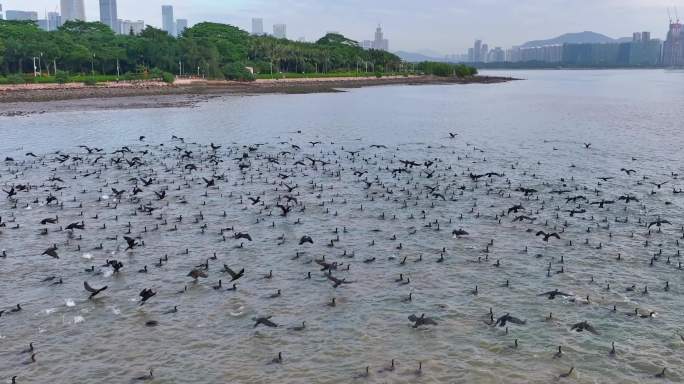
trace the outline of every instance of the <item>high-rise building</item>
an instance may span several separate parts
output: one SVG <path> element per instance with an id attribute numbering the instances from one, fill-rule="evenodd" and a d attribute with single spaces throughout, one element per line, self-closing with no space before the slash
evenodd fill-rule
<path id="1" fill-rule="evenodd" d="M 361 46 L 364 50 L 368 50 L 373 49 L 373 41 L 369 40 L 364 40 L 361 42 Z"/>
<path id="2" fill-rule="evenodd" d="M 481 62 L 487 62 L 488 52 L 489 54 L 489 49 L 487 44 L 482 44 L 481 48 L 480 57 L 478 61 Z"/>
<path id="3" fill-rule="evenodd" d="M 121 30 L 120 34 L 128 35 L 132 34 L 137 35 L 141 33 L 145 29 L 145 25 L 144 21 L 140 20 L 136 21 L 126 20 L 120 20 Z"/>
<path id="4" fill-rule="evenodd" d="M 176 30 L 175 26 L 174 17 L 173 6 L 169 5 L 162 5 L 162 29 L 172 36 L 176 36 Z"/>
<path id="5" fill-rule="evenodd" d="M 274 37 L 278 38 L 283 39 L 287 38 L 287 29 L 286 24 L 274 24 L 273 27 L 273 33 Z"/>
<path id="6" fill-rule="evenodd" d="M 62 24 L 62 22 L 61 15 L 57 12 L 48 12 L 47 16 L 48 26 L 48 31 L 54 31 L 58 29 Z"/>
<path id="7" fill-rule="evenodd" d="M 473 62 L 478 62 L 481 60 L 482 54 L 481 56 L 482 41 L 480 40 L 475 40 L 474 46 L 473 49 Z"/>
<path id="8" fill-rule="evenodd" d="M 0 4 L 0 20 L 3 20 L 4 19 L 2 8 L 2 4 Z"/>
<path id="9" fill-rule="evenodd" d="M 188 28 L 188 20 L 186 19 L 177 19 L 176 22 L 176 32 L 177 36 L 181 36 L 184 31 Z"/>
<path id="10" fill-rule="evenodd" d="M 77 20 L 86 21 L 85 8 L 84 4 L 84 0 L 61 0 L 61 12 L 62 22 Z"/>
<path id="11" fill-rule="evenodd" d="M 379 24 L 378 26 L 375 33 L 373 44 L 373 49 L 377 50 L 388 51 L 389 49 L 389 42 L 388 40 L 384 38 L 384 34 L 383 33 L 382 28 Z"/>
<path id="12" fill-rule="evenodd" d="M 671 22 L 666 41 L 663 45 L 663 50 L 662 63 L 666 66 L 680 66 L 684 65 L 684 28 L 678 19 L 677 21 Z"/>
<path id="13" fill-rule="evenodd" d="M 261 18 L 252 18 L 252 34 L 258 36 L 260 36 L 264 34 L 263 23 L 263 19 Z"/>
<path id="14" fill-rule="evenodd" d="M 643 42 L 647 42 L 651 40 L 651 33 L 647 31 L 645 31 L 641 33 L 642 40 Z"/>
<path id="15" fill-rule="evenodd" d="M 641 32 L 634 32 L 632 41 L 635 42 L 641 42 L 642 40 L 642 36 Z"/>
<path id="16" fill-rule="evenodd" d="M 500 47 L 496 47 L 490 51 L 487 58 L 486 62 L 498 63 L 506 61 L 506 56 L 504 50 Z"/>
<path id="17" fill-rule="evenodd" d="M 120 32 L 120 28 L 118 24 L 117 4 L 117 0 L 99 0 L 100 14 L 100 20 L 103 24 L 107 25 L 114 31 L 118 33 Z"/>
<path id="18" fill-rule="evenodd" d="M 25 21 L 29 20 L 36 21 L 38 20 L 38 16 L 37 12 L 30 11 L 12 10 L 7 10 L 6 13 L 7 20 L 12 20 Z"/>

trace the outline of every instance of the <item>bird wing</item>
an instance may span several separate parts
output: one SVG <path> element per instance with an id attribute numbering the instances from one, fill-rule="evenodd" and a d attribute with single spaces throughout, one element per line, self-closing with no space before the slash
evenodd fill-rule
<path id="1" fill-rule="evenodd" d="M 277 327 L 277 324 L 268 319 L 265 319 L 261 320 L 261 323 L 267 326 L 272 327 Z"/>
<path id="2" fill-rule="evenodd" d="M 418 320 L 418 316 L 417 318 L 414 314 L 410 315 L 409 314 L 408 318 L 410 321 L 415 322 Z"/>
<path id="3" fill-rule="evenodd" d="M 515 324 L 522 325 L 526 324 L 526 320 L 522 320 L 518 318 L 511 316 L 509 316 L 508 321 Z"/>
<path id="4" fill-rule="evenodd" d="M 86 282 L 84 282 L 84 288 L 89 292 L 93 293 L 97 292 L 97 290 L 93 288 Z"/>
<path id="5" fill-rule="evenodd" d="M 236 273 L 225 264 L 224 265 L 224 271 L 228 273 L 233 279 L 236 275 Z"/>

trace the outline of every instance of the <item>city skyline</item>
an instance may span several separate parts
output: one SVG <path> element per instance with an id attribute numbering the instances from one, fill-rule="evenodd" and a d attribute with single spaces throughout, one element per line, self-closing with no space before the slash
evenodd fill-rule
<path id="1" fill-rule="evenodd" d="M 328 5 L 314 0 L 299 0 L 290 7 L 273 7 L 273 0 L 237 0 L 229 4 L 216 0 L 150 0 L 142 4 L 132 0 L 118 0 L 118 18 L 125 20 L 144 20 L 146 24 L 162 29 L 161 5 L 172 5 L 175 13 L 184 17 L 192 25 L 202 21 L 220 22 L 237 26 L 246 31 L 252 31 L 251 24 L 253 18 L 262 18 L 265 29 L 275 24 L 286 24 L 288 36 L 303 36 L 311 41 L 323 36 L 327 30 L 336 30 L 348 37 L 361 42 L 368 39 L 368 30 L 381 23 L 386 34 L 392 36 L 392 50 L 452 54 L 466 52 L 476 38 L 489 42 L 491 46 L 512 47 L 533 39 L 554 37 L 564 33 L 590 30 L 616 38 L 630 37 L 635 30 L 651 30 L 653 38 L 666 39 L 667 7 L 678 6 L 684 13 L 684 1 L 680 0 L 584 0 L 543 2 L 532 0 L 489 0 L 485 1 L 465 0 L 458 4 L 445 0 L 428 0 L 431 7 L 402 0 L 394 1 L 379 0 L 370 6 L 361 6 L 358 0 L 343 0 Z M 5 0 L 0 2 L 5 10 L 36 11 L 39 19 L 45 18 L 45 13 L 59 9 L 59 3 L 79 2 L 83 0 L 29 0 Z M 86 21 L 100 21 L 99 0 L 85 0 Z M 442 12 L 432 12 L 439 7 Z"/>

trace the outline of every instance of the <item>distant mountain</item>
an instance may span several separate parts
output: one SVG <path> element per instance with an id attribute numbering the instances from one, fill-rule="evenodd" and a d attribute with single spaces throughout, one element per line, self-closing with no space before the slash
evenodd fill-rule
<path id="1" fill-rule="evenodd" d="M 444 62 L 447 60 L 443 57 L 438 57 L 425 55 L 420 53 L 402 51 L 398 51 L 393 53 L 400 57 L 403 61 L 410 62 L 420 62 L 427 61 Z"/>
<path id="2" fill-rule="evenodd" d="M 632 38 L 614 39 L 605 35 L 589 31 L 584 32 L 574 33 L 567 33 L 552 39 L 531 41 L 525 43 L 520 47 L 535 47 L 549 45 L 574 44 L 589 43 L 595 44 L 598 43 L 613 43 L 624 42 L 621 40 L 627 39 L 628 42 Z"/>

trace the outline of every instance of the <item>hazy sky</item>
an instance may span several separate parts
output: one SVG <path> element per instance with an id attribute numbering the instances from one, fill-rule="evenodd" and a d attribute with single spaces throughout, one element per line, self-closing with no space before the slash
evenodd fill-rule
<path id="1" fill-rule="evenodd" d="M 553 37 L 563 33 L 590 30 L 614 37 L 630 36 L 633 31 L 650 30 L 654 37 L 663 38 L 667 30 L 667 7 L 678 6 L 684 20 L 684 0 L 160 0 L 118 0 L 119 17 L 125 19 L 143 19 L 146 23 L 159 27 L 161 23 L 161 4 L 172 4 L 177 18 L 188 18 L 191 25 L 204 20 L 232 24 L 250 31 L 252 17 L 263 17 L 265 31 L 270 31 L 273 23 L 287 23 L 288 38 L 314 40 L 320 37 L 327 31 L 338 31 L 355 40 L 372 39 L 376 24 L 381 23 L 392 50 L 432 50 L 444 53 L 460 53 L 467 49 L 475 38 L 480 38 L 491 46 L 507 47 L 530 40 Z M 0 0 L 4 9 L 36 10 L 40 13 L 57 9 L 60 0 Z M 86 0 L 86 16 L 89 21 L 99 19 L 98 0 Z"/>

